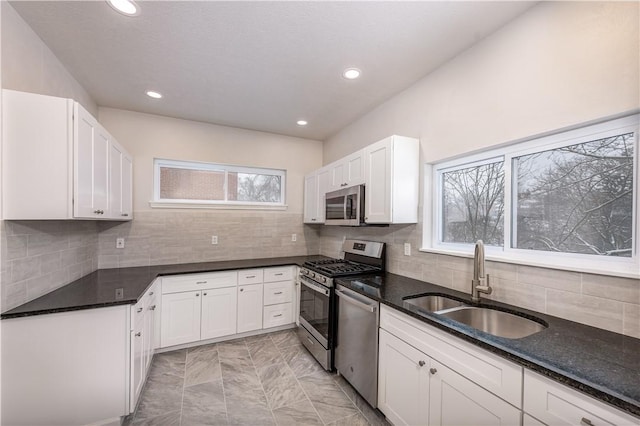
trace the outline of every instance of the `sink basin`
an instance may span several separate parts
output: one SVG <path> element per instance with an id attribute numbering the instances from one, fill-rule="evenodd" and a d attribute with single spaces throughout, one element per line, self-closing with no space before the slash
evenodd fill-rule
<path id="1" fill-rule="evenodd" d="M 463 306 L 467 306 L 465 303 L 442 295 L 427 295 L 413 298 L 405 299 L 403 303 L 415 306 L 421 310 L 426 311 L 431 313 L 450 309 Z"/>
<path id="2" fill-rule="evenodd" d="M 547 326 L 532 320 L 510 313 L 498 310 L 478 307 L 467 306 L 463 306 L 456 309 L 452 309 L 445 312 L 441 312 L 440 315 L 470 326 L 481 331 L 500 337 L 516 339 L 528 336 L 544 330 Z"/>

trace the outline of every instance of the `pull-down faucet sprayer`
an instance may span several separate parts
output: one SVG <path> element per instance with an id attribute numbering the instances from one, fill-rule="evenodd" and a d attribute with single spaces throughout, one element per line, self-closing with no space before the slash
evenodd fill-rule
<path id="1" fill-rule="evenodd" d="M 492 290 L 489 283 L 489 275 L 485 273 L 485 264 L 484 245 L 482 240 L 478 240 L 475 245 L 474 256 L 474 267 L 471 293 L 473 302 L 480 302 L 480 293 L 491 294 Z"/>

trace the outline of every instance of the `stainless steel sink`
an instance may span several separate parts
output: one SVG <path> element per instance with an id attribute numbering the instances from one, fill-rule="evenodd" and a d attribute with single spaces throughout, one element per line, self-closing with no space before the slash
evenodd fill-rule
<path id="1" fill-rule="evenodd" d="M 479 307 L 468 306 L 465 306 L 438 313 L 441 315 L 479 330 L 496 336 L 515 339 L 525 337 L 541 331 L 548 327 L 535 321 L 513 314 L 499 310 Z"/>
<path id="2" fill-rule="evenodd" d="M 431 313 L 463 306 L 467 306 L 465 303 L 442 295 L 427 295 L 413 298 L 405 299 L 404 303 L 412 305 L 421 310 L 426 311 Z"/>

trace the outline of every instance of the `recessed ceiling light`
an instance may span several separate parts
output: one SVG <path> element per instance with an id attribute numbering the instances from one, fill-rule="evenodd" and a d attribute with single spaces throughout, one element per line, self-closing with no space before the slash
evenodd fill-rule
<path id="1" fill-rule="evenodd" d="M 148 96 L 155 99 L 159 99 L 163 97 L 159 92 L 153 91 L 152 92 L 151 90 L 146 92 L 147 96 Z"/>
<path id="2" fill-rule="evenodd" d="M 298 120 L 297 123 L 297 125 L 301 126 L 305 126 L 309 123 L 305 120 Z"/>
<path id="3" fill-rule="evenodd" d="M 343 73 L 343 77 L 350 80 L 358 78 L 361 74 L 360 70 L 356 68 L 347 68 Z"/>
<path id="4" fill-rule="evenodd" d="M 139 14 L 139 8 L 135 2 L 131 0 L 107 0 L 108 4 L 118 12 L 128 16 L 135 16 Z"/>

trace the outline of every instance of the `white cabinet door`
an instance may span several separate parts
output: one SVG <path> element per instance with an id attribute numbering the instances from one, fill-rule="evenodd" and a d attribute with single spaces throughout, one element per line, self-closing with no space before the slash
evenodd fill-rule
<path id="1" fill-rule="evenodd" d="M 223 288 L 202 290 L 202 306 L 201 339 L 207 339 L 235 334 L 237 329 L 236 325 L 237 317 L 237 286 Z M 164 311 L 164 301 L 163 303 L 163 313 Z"/>
<path id="2" fill-rule="evenodd" d="M 521 411 L 464 377 L 432 359 L 430 369 L 430 381 L 429 426 L 442 426 L 449 425 L 464 426 L 503 425 L 507 426 L 520 425 Z"/>
<path id="3" fill-rule="evenodd" d="M 162 297 L 161 328 L 161 343 L 162 347 L 171 346 L 200 340 L 201 296 L 202 291 L 192 291 L 179 293 L 165 294 Z"/>
<path id="4" fill-rule="evenodd" d="M 317 214 L 318 220 L 317 222 L 321 223 L 325 223 L 325 194 L 331 190 L 331 174 L 329 168 L 323 168 L 318 171 L 318 201 Z"/>
<path id="5" fill-rule="evenodd" d="M 365 176 L 364 151 L 361 150 L 339 160 L 329 165 L 330 175 L 331 178 L 329 190 L 335 190 L 365 183 Z"/>
<path id="6" fill-rule="evenodd" d="M 150 296 L 146 295 L 148 298 L 148 302 L 145 308 L 143 331 L 144 339 L 143 337 L 144 347 L 144 374 L 145 378 L 149 369 L 154 350 L 155 330 L 155 310 L 157 306 L 156 301 L 157 299 L 155 295 Z"/>
<path id="7" fill-rule="evenodd" d="M 304 212 L 303 217 L 304 223 L 319 223 L 318 214 L 319 205 L 318 184 L 318 175 L 315 173 L 305 176 L 304 185 Z"/>
<path id="8" fill-rule="evenodd" d="M 237 332 L 241 333 L 261 329 L 263 325 L 263 284 L 254 284 L 250 285 L 242 285 L 237 288 L 238 294 L 237 307 Z"/>
<path id="9" fill-rule="evenodd" d="M 390 223 L 392 219 L 391 203 L 392 149 L 392 139 L 388 138 L 371 145 L 365 149 L 366 175 L 365 214 L 365 221 L 368 223 Z"/>
<path id="10" fill-rule="evenodd" d="M 131 190 L 132 162 L 130 157 L 124 150 L 115 140 L 110 140 L 109 163 L 109 217 L 118 220 L 131 219 L 132 192 Z"/>
<path id="11" fill-rule="evenodd" d="M 144 353 L 145 341 L 143 322 L 139 326 L 132 331 L 131 340 L 131 351 L 132 355 L 131 360 L 131 373 L 132 377 L 131 396 L 131 404 L 130 409 L 132 412 L 136 409 L 137 402 L 144 384 L 145 372 L 145 355 Z"/>
<path id="12" fill-rule="evenodd" d="M 378 407 L 394 425 L 427 425 L 429 418 L 429 377 L 430 359 L 421 352 L 380 328 L 379 344 Z"/>
<path id="13" fill-rule="evenodd" d="M 89 113 L 76 103 L 75 105 L 74 154 L 74 216 L 80 218 L 104 218 L 108 211 L 108 162 L 110 146 L 110 136 Z"/>

